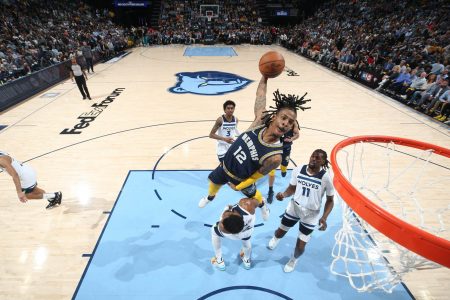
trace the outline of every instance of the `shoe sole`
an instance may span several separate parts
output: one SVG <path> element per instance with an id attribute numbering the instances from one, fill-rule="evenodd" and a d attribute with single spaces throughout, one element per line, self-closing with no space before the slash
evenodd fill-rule
<path id="1" fill-rule="evenodd" d="M 224 271 L 226 270 L 226 267 L 220 267 L 216 265 L 212 264 L 217 270 Z"/>

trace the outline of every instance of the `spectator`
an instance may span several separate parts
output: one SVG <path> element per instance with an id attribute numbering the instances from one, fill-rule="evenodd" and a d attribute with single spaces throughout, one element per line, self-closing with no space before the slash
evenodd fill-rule
<path id="1" fill-rule="evenodd" d="M 83 46 L 81 49 L 83 56 L 86 62 L 86 66 L 88 71 L 88 73 L 90 73 L 90 69 L 94 74 L 93 63 L 93 54 L 90 46 L 85 42 L 83 42 Z"/>

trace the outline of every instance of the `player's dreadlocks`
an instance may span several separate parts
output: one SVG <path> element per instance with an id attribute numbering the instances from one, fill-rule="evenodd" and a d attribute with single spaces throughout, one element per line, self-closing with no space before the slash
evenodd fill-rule
<path id="1" fill-rule="evenodd" d="M 272 110 L 265 111 L 263 115 L 265 120 L 264 125 L 269 126 L 273 116 L 283 108 L 287 108 L 296 112 L 299 108 L 303 111 L 312 107 L 304 107 L 303 105 L 312 99 L 304 99 L 307 93 L 300 97 L 300 96 L 288 94 L 289 95 L 281 94 L 278 89 L 273 93 L 274 96 L 275 106 L 269 106 Z"/>

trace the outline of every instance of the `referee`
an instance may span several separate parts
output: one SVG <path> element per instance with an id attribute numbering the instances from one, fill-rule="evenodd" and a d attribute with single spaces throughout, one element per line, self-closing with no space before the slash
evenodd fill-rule
<path id="1" fill-rule="evenodd" d="M 75 81 L 85 101 L 86 97 L 90 100 L 92 100 L 91 98 L 86 84 L 87 76 L 84 70 L 82 70 L 80 65 L 77 63 L 76 56 L 71 59 L 72 62 L 70 76 L 72 82 L 75 76 Z"/>

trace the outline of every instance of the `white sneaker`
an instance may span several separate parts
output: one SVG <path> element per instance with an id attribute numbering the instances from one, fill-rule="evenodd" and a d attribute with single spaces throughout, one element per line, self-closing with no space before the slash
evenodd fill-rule
<path id="1" fill-rule="evenodd" d="M 223 259 L 220 260 L 222 261 L 218 261 L 216 257 L 214 256 L 215 257 L 211 258 L 211 264 L 215 267 L 221 271 L 225 271 L 226 267 Z"/>
<path id="2" fill-rule="evenodd" d="M 211 202 L 212 201 L 208 200 L 207 196 L 205 197 L 204 197 L 199 201 L 198 206 L 201 208 L 205 207 L 205 206 Z"/>
<path id="3" fill-rule="evenodd" d="M 298 260 L 293 257 L 291 257 L 287 264 L 284 267 L 284 272 L 289 273 L 293 271 L 294 271 L 296 265 Z"/>
<path id="4" fill-rule="evenodd" d="M 261 207 L 261 211 L 263 220 L 266 221 L 268 220 L 270 215 L 270 211 L 266 202 L 264 198 L 263 202 L 264 200 L 264 206 Z"/>
<path id="5" fill-rule="evenodd" d="M 276 248 L 280 240 L 281 239 L 279 239 L 274 236 L 270 239 L 270 240 L 267 247 L 268 247 L 268 249 L 272 250 Z"/>
<path id="6" fill-rule="evenodd" d="M 244 252 L 242 249 L 240 252 L 240 257 L 243 263 L 243 267 L 247 270 L 249 270 L 251 267 L 251 260 L 246 258 L 245 257 Z"/>

